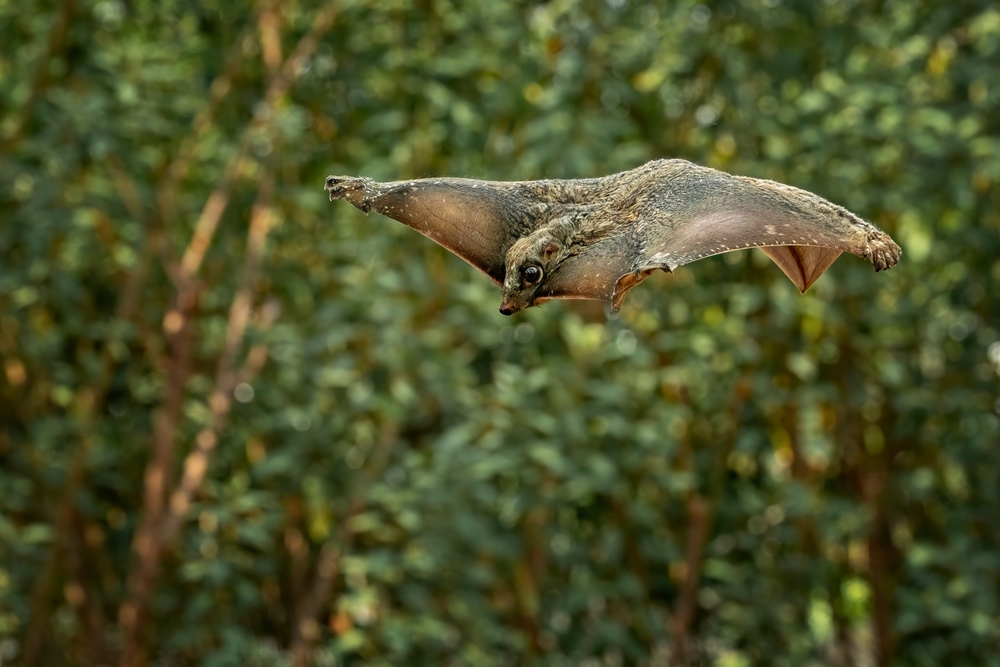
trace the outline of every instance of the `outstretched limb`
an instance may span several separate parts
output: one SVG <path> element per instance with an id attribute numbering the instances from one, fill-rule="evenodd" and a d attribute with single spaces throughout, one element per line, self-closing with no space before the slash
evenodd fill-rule
<path id="1" fill-rule="evenodd" d="M 365 177 L 337 176 L 327 176 L 324 188 L 328 193 L 330 202 L 339 199 L 345 199 L 367 214 L 373 206 L 373 199 L 381 194 L 377 183 L 373 179 Z"/>

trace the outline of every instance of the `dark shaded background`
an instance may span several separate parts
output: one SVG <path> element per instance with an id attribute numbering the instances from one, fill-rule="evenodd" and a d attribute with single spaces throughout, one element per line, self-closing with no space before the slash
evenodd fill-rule
<path id="1" fill-rule="evenodd" d="M 745 0 L 700 4 L 578 1 L 269 3 L 43 0 L 0 7 L 0 665 L 137 665 L 767 665 L 1000 665 L 1000 478 L 997 404 L 1000 363 L 1000 11 L 994 2 Z M 878 276 L 861 260 L 846 255 L 803 297 L 761 252 L 733 253 L 659 276 L 631 293 L 619 318 L 608 321 L 600 304 L 554 302 L 507 320 L 498 314 L 499 292 L 484 276 L 400 224 L 324 200 L 323 177 L 335 172 L 391 179 L 445 174 L 500 179 L 601 175 L 671 156 L 814 190 L 888 230 L 905 249 L 899 267 Z"/>

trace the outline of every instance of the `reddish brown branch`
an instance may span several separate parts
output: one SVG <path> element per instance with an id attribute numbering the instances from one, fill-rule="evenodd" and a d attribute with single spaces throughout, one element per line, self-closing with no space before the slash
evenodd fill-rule
<path id="1" fill-rule="evenodd" d="M 680 574 L 680 584 L 677 603 L 671 619 L 673 646 L 671 657 L 671 664 L 678 667 L 685 667 L 691 663 L 691 642 L 690 633 L 697 605 L 698 584 L 702 565 L 704 548 L 709 534 L 712 517 L 712 508 L 698 493 L 691 495 L 687 502 L 688 529 L 685 558 Z"/>
<path id="2" fill-rule="evenodd" d="M 872 617 L 877 663 L 878 667 L 887 667 L 893 663 L 895 648 L 895 637 L 892 625 L 893 617 L 893 574 L 896 557 L 895 547 L 892 542 L 891 529 L 886 507 L 885 490 L 887 471 L 883 469 L 861 474 L 868 474 L 866 494 L 874 508 L 873 522 L 868 537 L 868 558 L 869 580 L 872 591 Z"/>
<path id="3" fill-rule="evenodd" d="M 303 533 L 304 502 L 300 494 L 287 499 L 285 503 L 286 527 L 283 535 L 285 548 L 288 553 L 288 574 L 285 599 L 288 609 L 294 610 L 299 608 L 307 586 L 309 548 Z M 296 631 L 293 627 L 292 634 Z"/>
<path id="4" fill-rule="evenodd" d="M 78 610 L 78 614 L 82 617 L 82 632 L 80 638 L 84 653 L 91 664 L 104 664 L 108 657 L 108 648 L 106 644 L 107 621 L 99 597 L 100 589 L 94 570 L 94 545 L 87 539 L 83 516 L 77 511 L 73 513 L 71 531 L 68 540 L 67 558 L 68 564 L 67 570 L 68 574 L 64 594 L 68 602 Z"/>
<path id="5" fill-rule="evenodd" d="M 526 512 L 522 526 L 522 537 L 525 547 L 524 558 L 515 563 L 513 574 L 513 588 L 516 604 L 516 623 L 526 635 L 529 642 L 529 650 L 534 654 L 540 649 L 541 629 L 539 617 L 541 592 L 547 561 L 544 539 L 544 527 L 548 520 L 548 510 L 544 507 L 537 507 Z"/>
<path id="6" fill-rule="evenodd" d="M 223 181 L 208 198 L 196 224 L 193 236 L 173 276 L 179 293 L 163 321 L 164 333 L 174 341 L 168 373 L 168 394 L 154 434 L 153 453 L 146 472 L 143 516 L 134 541 L 135 563 L 129 579 L 129 595 L 120 608 L 119 618 L 124 630 L 123 652 L 120 663 L 121 667 L 138 667 L 146 662 L 144 634 L 149 599 L 158 576 L 163 550 L 177 533 L 192 499 L 205 474 L 230 405 L 230 394 L 240 373 L 232 368 L 248 320 L 256 272 L 267 229 L 270 203 L 262 200 L 255 208 L 248 239 L 248 257 L 243 282 L 231 307 L 226 339 L 216 375 L 216 384 L 209 401 L 213 416 L 210 424 L 197 436 L 194 448 L 185 460 L 183 476 L 178 488 L 171 493 L 169 473 L 173 468 L 175 435 L 181 413 L 172 409 L 175 391 L 180 401 L 189 370 L 190 341 L 180 346 L 189 330 L 189 322 L 198 292 L 196 277 L 245 161 L 254 130 L 267 126 L 277 103 L 287 92 L 307 59 L 318 46 L 320 36 L 331 26 L 335 15 L 335 3 L 330 3 L 315 16 L 312 26 L 268 86 L 263 107 L 243 134 L 240 148 L 227 166 Z M 165 198 L 161 197 L 161 209 L 170 210 L 170 192 L 186 168 L 184 160 L 180 158 L 171 168 Z M 258 354 L 250 357 L 251 361 L 264 358 Z M 165 501 L 167 493 L 171 496 L 169 508 Z"/>
<path id="7" fill-rule="evenodd" d="M 293 667 L 303 667 L 308 664 L 312 646 L 319 637 L 319 627 L 316 618 L 325 603 L 333 587 L 334 580 L 339 570 L 340 549 L 331 541 L 324 544 L 321 548 L 310 593 L 305 596 L 296 613 L 292 630 L 291 654 Z M 343 534 L 342 539 L 350 539 L 349 534 Z"/>
<path id="8" fill-rule="evenodd" d="M 217 444 L 231 405 L 230 396 L 239 381 L 252 380 L 266 359 L 266 354 L 249 356 L 242 369 L 234 369 L 231 364 L 244 333 L 250 310 L 249 295 L 242 300 L 238 295 L 232 304 L 229 327 L 227 331 L 227 347 L 223 350 L 218 369 L 216 383 L 209 400 L 212 417 L 210 424 L 200 431 L 195 440 L 195 446 L 185 459 L 181 481 L 170 497 L 169 510 L 161 528 L 161 539 L 165 544 L 173 540 L 185 518 L 194 496 L 203 481 L 212 454 Z M 271 302 L 262 309 L 257 326 L 258 330 L 267 330 L 280 310 Z M 247 293 L 252 290 L 252 280 L 251 285 L 246 288 Z"/>
<path id="9" fill-rule="evenodd" d="M 190 371 L 191 336 L 190 327 L 191 312 L 195 298 L 192 291 L 182 292 L 164 320 L 164 329 L 173 342 L 167 382 L 168 393 L 154 433 L 154 452 L 146 471 L 143 521 L 137 531 L 134 544 L 137 565 L 129 584 L 129 596 L 119 612 L 119 620 L 126 632 L 126 641 L 122 659 L 123 666 L 144 664 L 142 633 L 148 608 L 147 601 L 158 576 L 163 548 L 173 540 L 185 516 L 193 495 L 203 479 L 230 406 L 230 395 L 239 375 L 232 367 L 248 321 L 257 272 L 269 223 L 271 187 L 269 179 L 265 179 L 258 202 L 255 206 L 248 234 L 248 250 L 242 283 L 232 304 L 224 347 L 219 360 L 215 387 L 209 401 L 213 416 L 210 424 L 197 435 L 194 448 L 185 460 L 181 482 L 174 492 L 169 476 L 173 468 L 175 436 L 179 421 L 184 386 Z M 262 326 L 267 326 L 277 313 L 275 308 L 267 308 Z M 165 505 L 170 493 L 170 505 Z"/>
<path id="10" fill-rule="evenodd" d="M 269 72 L 274 73 L 280 67 L 282 62 L 280 32 L 280 16 L 278 10 L 280 4 L 272 0 L 264 0 L 258 22 L 262 55 L 262 59 Z"/>
<path id="11" fill-rule="evenodd" d="M 172 468 L 175 436 L 180 417 L 184 393 L 184 386 L 189 375 L 193 343 L 189 316 L 180 314 L 177 310 L 171 310 L 163 322 L 171 350 L 164 403 L 155 419 L 152 453 L 144 478 L 144 492 L 143 513 L 133 541 L 135 561 L 128 583 L 128 596 L 119 609 L 118 619 L 125 634 L 125 640 L 121 662 L 124 667 L 144 664 L 146 659 L 142 631 L 145 626 L 147 603 L 160 569 L 161 538 L 159 529 L 164 516 L 165 500 Z"/>

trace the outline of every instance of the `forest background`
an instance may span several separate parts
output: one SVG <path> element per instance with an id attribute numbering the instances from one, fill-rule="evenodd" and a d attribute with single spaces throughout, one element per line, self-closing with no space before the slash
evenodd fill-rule
<path id="1" fill-rule="evenodd" d="M 1000 8 L 986 0 L 762 0 L 644 3 L 629 0 L 240 2 L 232 0 L 0 0 L 0 664 L 33 665 L 720 665 L 1000 666 Z M 508 319 L 498 314 L 499 292 L 483 275 L 399 223 L 326 201 L 321 187 L 327 174 L 358 174 L 386 180 L 446 174 L 502 180 L 602 175 L 670 156 L 810 189 L 877 223 L 905 248 L 899 266 L 878 276 L 860 259 L 846 255 L 804 296 L 758 251 L 727 254 L 646 281 L 611 320 L 599 303 L 553 302 Z"/>

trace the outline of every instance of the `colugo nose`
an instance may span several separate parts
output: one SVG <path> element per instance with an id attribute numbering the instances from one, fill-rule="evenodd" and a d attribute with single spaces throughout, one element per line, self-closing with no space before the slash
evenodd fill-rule
<path id="1" fill-rule="evenodd" d="M 502 302 L 499 309 L 500 313 L 506 316 L 509 316 L 523 309 L 523 306 L 519 305 L 515 300 L 509 297 L 505 297 Z"/>

